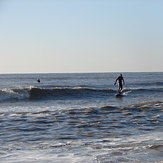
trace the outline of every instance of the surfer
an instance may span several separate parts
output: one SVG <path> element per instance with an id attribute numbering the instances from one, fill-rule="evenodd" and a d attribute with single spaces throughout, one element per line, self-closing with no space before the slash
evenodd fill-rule
<path id="1" fill-rule="evenodd" d="M 116 80 L 114 84 L 115 86 L 118 80 L 119 84 L 118 82 L 119 86 L 118 92 L 121 93 L 123 88 L 123 85 L 124 83 L 125 84 L 122 74 L 120 74 L 120 75 Z M 123 82 L 123 83 L 122 85 L 122 80 Z"/>

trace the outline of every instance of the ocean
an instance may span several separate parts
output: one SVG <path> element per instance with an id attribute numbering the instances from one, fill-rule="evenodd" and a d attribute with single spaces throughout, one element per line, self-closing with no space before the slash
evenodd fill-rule
<path id="1" fill-rule="evenodd" d="M 61 163 L 118 163 L 122 162 L 137 163 L 163 163 L 163 72 L 125 72 L 123 75 L 125 82 L 122 97 L 116 97 L 118 86 L 113 84 L 120 73 L 62 73 L 40 74 L 0 74 L 0 162 L 3 163 Z M 35 80 L 40 79 L 40 84 Z"/>

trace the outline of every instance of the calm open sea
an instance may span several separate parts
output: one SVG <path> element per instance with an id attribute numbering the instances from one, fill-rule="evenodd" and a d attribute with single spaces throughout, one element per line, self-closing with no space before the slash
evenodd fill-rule
<path id="1" fill-rule="evenodd" d="M 146 163 L 159 163 L 163 162 L 163 72 L 154 72 L 150 73 L 123 73 L 125 83 L 122 97 L 118 98 L 116 97 L 118 85 L 113 85 L 120 73 L 81 73 L 51 74 L 0 74 L 0 162 L 3 163 L 45 163 L 49 162 L 58 163 L 117 163 L 121 162 Z M 37 83 L 37 78 L 41 79 L 41 83 Z"/>

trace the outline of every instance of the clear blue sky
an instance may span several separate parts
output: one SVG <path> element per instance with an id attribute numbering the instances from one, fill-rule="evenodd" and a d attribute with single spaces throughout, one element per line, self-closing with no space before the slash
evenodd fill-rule
<path id="1" fill-rule="evenodd" d="M 88 72 L 130 72 L 135 71 L 139 72 L 146 71 L 163 71 L 163 0 L 0 0 L 0 73 L 43 73 Z"/>

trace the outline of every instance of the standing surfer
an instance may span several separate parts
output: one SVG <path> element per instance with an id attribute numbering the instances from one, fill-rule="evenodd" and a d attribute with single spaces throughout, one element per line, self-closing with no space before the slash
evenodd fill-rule
<path id="1" fill-rule="evenodd" d="M 118 80 L 118 83 L 119 87 L 118 92 L 121 93 L 123 88 L 123 85 L 124 83 L 125 84 L 122 74 L 120 74 L 120 75 L 116 80 L 114 84 L 115 86 Z M 122 85 L 122 80 L 123 82 L 123 83 Z"/>

